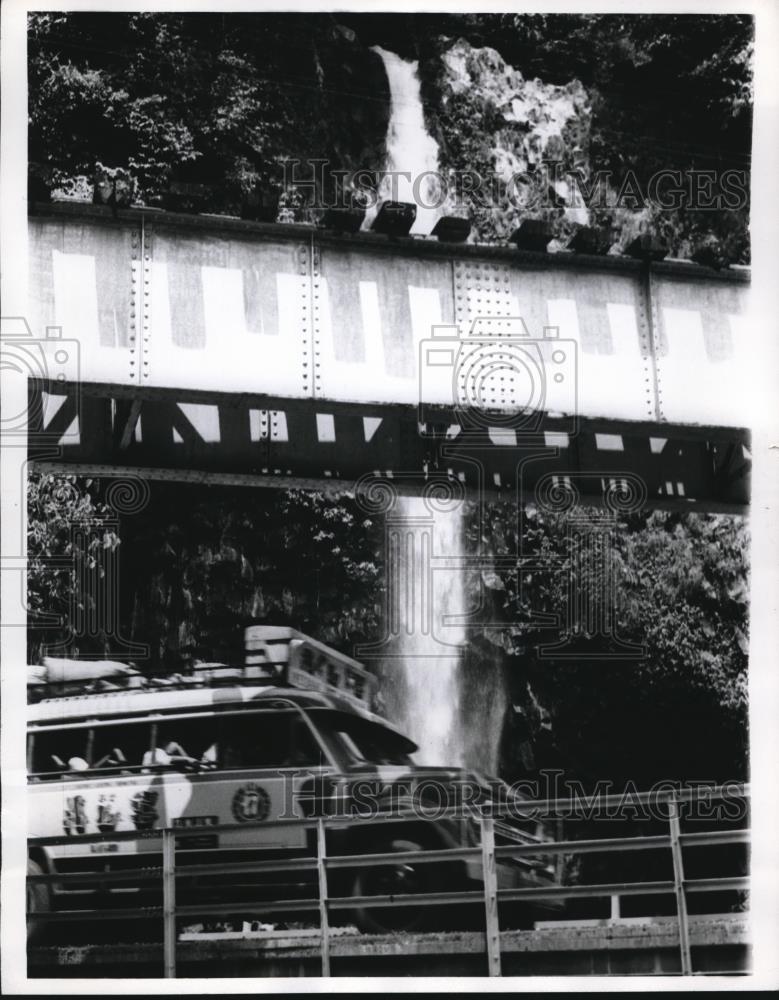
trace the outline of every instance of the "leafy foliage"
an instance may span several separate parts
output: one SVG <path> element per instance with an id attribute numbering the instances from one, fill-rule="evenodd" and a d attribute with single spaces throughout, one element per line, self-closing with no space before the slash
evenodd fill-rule
<path id="1" fill-rule="evenodd" d="M 301 491 L 229 491 L 210 486 L 207 495 L 192 500 L 192 491 L 184 486 L 157 484 L 150 507 L 125 523 L 126 548 L 122 566 L 126 618 L 131 621 L 135 639 L 151 644 L 151 662 L 145 667 L 155 670 L 179 667 L 194 659 L 243 659 L 243 628 L 250 623 L 288 624 L 346 651 L 378 630 L 380 574 L 378 524 L 361 514 L 348 494 L 337 498 Z"/>
<path id="2" fill-rule="evenodd" d="M 591 170 L 633 171 L 642 182 L 658 169 L 747 167 L 751 135 L 752 18 L 742 16 L 510 14 L 435 14 L 325 14 L 135 14 L 37 13 L 29 15 L 30 164 L 50 185 L 78 186 L 80 175 L 91 176 L 97 162 L 133 171 L 143 201 L 157 205 L 175 180 L 210 186 L 199 210 L 237 212 L 248 192 L 280 189 L 280 167 L 285 158 L 328 158 L 334 167 L 381 169 L 388 116 L 387 82 L 374 43 L 419 60 L 428 125 L 441 144 L 443 168 L 493 169 L 490 134 L 499 127 L 494 108 L 480 93 L 442 102 L 439 75 L 441 52 L 460 36 L 476 47 L 491 47 L 526 77 L 561 85 L 580 80 L 592 106 L 589 134 L 564 135 L 568 152 L 583 142 Z M 614 529 L 613 565 L 619 637 L 646 646 L 644 659 L 626 664 L 597 659 L 559 663 L 539 656 L 539 644 L 552 640 L 572 573 L 579 573 L 564 518 L 497 504 L 487 507 L 480 529 L 472 525 L 471 543 L 499 555 L 520 551 L 527 561 L 514 572 L 485 572 L 471 585 L 488 596 L 485 612 L 502 625 L 478 628 L 473 641 L 501 651 L 541 761 L 548 750 L 583 774 L 610 774 L 619 766 L 646 779 L 709 766 L 726 777 L 732 761 L 743 766 L 746 718 L 746 529 L 739 520 L 694 515 L 644 514 Z M 152 668 L 175 665 L 192 656 L 232 655 L 242 626 L 252 620 L 287 621 L 345 648 L 377 633 L 382 580 L 380 526 L 361 516 L 348 496 L 336 500 L 303 493 L 232 494 L 193 500 L 190 490 L 159 486 L 148 511 L 122 523 L 122 627 L 126 635 L 152 645 Z M 115 548 L 119 534 L 96 486 L 47 476 L 30 478 L 30 608 L 66 617 L 93 606 L 101 545 Z M 736 212 L 660 213 L 649 221 L 679 252 L 706 233 L 726 245 L 734 259 L 748 259 L 747 210 Z M 476 231 L 489 237 L 506 205 L 496 204 L 476 213 Z M 83 519 L 93 525 L 87 548 L 76 550 L 71 527 Z M 306 203 L 293 197 L 281 205 L 285 218 L 306 217 Z M 39 619 L 30 632 L 33 651 L 59 633 L 43 629 Z M 508 734 L 505 768 L 518 768 L 518 742 Z M 74 566 L 58 575 L 47 560 L 54 555 L 75 559 Z M 97 635 L 82 642 L 98 651 L 106 638 Z M 97 575 L 84 588 L 79 566 Z"/>
<path id="3" fill-rule="evenodd" d="M 119 545 L 118 521 L 110 507 L 94 495 L 92 480 L 83 481 L 74 476 L 34 473 L 28 478 L 27 499 L 28 610 L 30 617 L 28 636 L 30 662 L 36 662 L 46 647 L 65 647 L 73 651 L 73 633 L 79 622 L 95 613 L 105 581 L 104 552 L 114 552 Z M 82 629 L 76 641 L 80 653 L 100 653 L 105 647 L 107 636 L 100 629 L 90 635 Z"/>
<path id="4" fill-rule="evenodd" d="M 674 255 L 688 257 L 704 239 L 715 240 L 722 258 L 743 262 L 749 260 L 749 207 L 660 208 L 647 198 L 645 206 L 614 207 L 613 196 L 626 179 L 645 195 L 651 177 L 661 171 L 742 171 L 748 179 L 751 136 L 753 20 L 748 16 L 507 14 L 499 15 L 452 15 L 441 23 L 432 50 L 420 47 L 429 123 L 440 139 L 445 167 L 477 170 L 487 176 L 494 167 L 494 146 L 503 142 L 490 95 L 474 89 L 442 98 L 441 52 L 460 36 L 473 46 L 492 48 L 528 79 L 539 77 L 544 83 L 569 84 L 573 79 L 584 84 L 589 98 L 589 127 L 583 130 L 577 120 L 563 130 L 564 144 L 554 157 L 568 171 L 580 149 L 590 175 L 607 170 L 615 180 L 611 201 L 592 215 L 593 224 L 612 227 L 628 241 L 637 228 L 648 229 L 668 242 Z M 517 210 L 505 199 L 495 204 L 492 215 L 476 202 L 472 206 L 483 239 L 503 238 L 517 222 Z M 570 229 L 559 211 L 550 213 L 561 238 L 568 237 Z M 525 209 L 532 217 L 546 217 L 530 203 Z"/>
<path id="5" fill-rule="evenodd" d="M 519 514 L 513 504 L 494 502 L 467 516 L 467 548 L 503 560 L 519 552 L 516 570 L 483 569 L 469 580 L 474 605 L 482 614 L 471 628 L 466 681 L 472 698 L 485 686 L 484 671 L 499 671 L 520 714 L 507 721 L 503 737 L 502 771 L 512 779 L 542 767 L 561 767 L 586 783 L 606 778 L 646 786 L 659 779 L 698 777 L 723 781 L 744 775 L 746 762 L 748 589 L 746 524 L 742 519 L 715 515 L 643 512 L 612 525 L 610 537 L 615 629 L 620 641 L 644 646 L 640 659 L 607 660 L 602 643 L 584 637 L 580 657 L 566 660 L 543 655 L 542 648 L 564 635 L 570 582 L 575 574 L 579 594 L 599 584 L 579 558 L 571 514 L 551 515 L 528 504 Z M 67 628 L 45 629 L 41 614 L 58 614 L 74 625 L 74 609 L 93 607 L 104 582 L 101 552 L 121 545 L 119 627 L 122 637 L 151 646 L 148 672 L 180 668 L 195 659 L 241 659 L 243 627 L 253 622 L 290 624 L 352 654 L 355 645 L 380 638 L 385 580 L 383 523 L 362 513 L 349 493 L 330 497 L 312 492 L 210 488 L 200 495 L 185 485 L 156 483 L 147 508 L 119 522 L 101 496 L 100 482 L 35 473 L 29 480 L 29 587 L 31 656 L 69 634 Z M 111 638 L 93 629 L 94 635 L 76 635 L 72 641 L 82 653 L 107 650 Z M 51 562 L 52 556 L 71 560 L 64 572 Z M 582 511 L 573 523 L 580 532 Z"/>
<path id="6" fill-rule="evenodd" d="M 569 530 L 572 514 L 551 516 L 528 506 L 518 519 L 509 505 L 496 505 L 471 527 L 481 532 L 481 546 L 497 555 L 521 552 L 517 572 L 484 573 L 474 584 L 488 594 L 483 620 L 503 622 L 500 628 L 484 627 L 485 638 L 506 650 L 513 701 L 522 707 L 525 724 L 537 741 L 537 766 L 563 766 L 587 780 L 608 777 L 647 785 L 657 780 L 688 777 L 691 772 L 723 780 L 744 774 L 746 753 L 748 620 L 747 529 L 743 519 L 703 514 L 642 513 L 614 525 L 610 533 L 611 592 L 614 596 L 614 630 L 620 641 L 644 648 L 640 658 L 613 658 L 613 645 L 583 635 L 576 659 L 561 659 L 540 648 L 554 643 L 565 628 L 570 582 L 575 579 L 576 594 L 593 593 L 604 584 L 580 557 L 581 510 L 576 513 L 575 532 Z M 522 770 L 509 734 L 504 766 L 511 771 Z M 599 524 L 599 515 L 592 511 L 592 524 Z"/>
<path id="7" fill-rule="evenodd" d="M 384 81 L 374 79 L 378 57 L 353 49 L 351 37 L 326 17 L 195 14 L 30 14 L 30 159 L 34 170 L 52 186 L 70 183 L 79 175 L 90 177 L 96 161 L 129 168 L 137 178 L 140 198 L 156 205 L 173 180 L 204 186 L 199 210 L 238 212 L 248 191 L 280 192 L 283 160 L 330 157 L 338 167 L 340 158 L 370 152 L 371 143 L 377 144 L 376 168 L 387 126 L 382 102 Z M 349 111 L 362 124 L 361 135 L 337 135 L 344 83 L 352 88 Z M 359 72 L 363 80 L 348 79 Z"/>

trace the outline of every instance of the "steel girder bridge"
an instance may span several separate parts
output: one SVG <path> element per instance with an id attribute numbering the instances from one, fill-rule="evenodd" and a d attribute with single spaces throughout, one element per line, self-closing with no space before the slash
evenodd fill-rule
<path id="1" fill-rule="evenodd" d="M 350 236 L 308 226 L 252 223 L 226 218 L 174 215 L 143 209 L 113 213 L 98 206 L 42 205 L 30 216 L 30 306 L 27 320 L 8 320 L 3 341 L 30 369 L 29 456 L 37 466 L 92 474 L 335 490 L 390 482 L 399 493 L 419 493 L 446 482 L 470 496 L 526 497 L 563 489 L 587 503 L 606 504 L 616 490 L 637 505 L 732 512 L 742 510 L 749 500 L 749 437 L 742 410 L 751 335 L 748 309 L 749 273 L 744 267 L 717 271 L 680 261 L 643 262 L 626 257 L 543 253 L 360 233 Z"/>

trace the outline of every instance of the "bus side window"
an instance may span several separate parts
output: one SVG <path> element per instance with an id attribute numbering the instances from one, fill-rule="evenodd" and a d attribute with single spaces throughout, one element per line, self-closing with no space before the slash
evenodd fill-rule
<path id="1" fill-rule="evenodd" d="M 88 727 L 67 729 L 38 730 L 33 733 L 32 772 L 41 780 L 54 780 L 60 778 L 63 773 L 68 773 L 68 760 L 86 760 L 88 752 Z"/>
<path id="2" fill-rule="evenodd" d="M 100 771 L 105 770 L 115 773 L 122 770 L 137 768 L 141 763 L 145 752 L 149 750 L 150 742 L 150 723 L 128 723 L 106 726 L 95 726 L 92 759 L 92 768 Z"/>
<path id="3" fill-rule="evenodd" d="M 322 750 L 313 734 L 303 719 L 295 718 L 292 729 L 292 762 L 294 766 L 320 767 L 326 765 L 327 761 Z"/>
<path id="4" fill-rule="evenodd" d="M 217 731 L 217 737 L 204 751 L 201 757 L 201 764 L 206 768 L 210 769 L 229 770 L 238 769 L 244 766 L 244 755 L 239 742 L 235 737 L 232 727 L 233 719 L 222 720 Z"/>
<path id="5" fill-rule="evenodd" d="M 175 719 L 160 720 L 157 726 L 156 746 L 163 750 L 172 745 L 176 746 L 175 758 L 186 757 L 197 763 L 202 761 L 205 753 L 215 743 L 217 730 L 216 721 L 213 717 L 205 715 L 201 718 Z"/>

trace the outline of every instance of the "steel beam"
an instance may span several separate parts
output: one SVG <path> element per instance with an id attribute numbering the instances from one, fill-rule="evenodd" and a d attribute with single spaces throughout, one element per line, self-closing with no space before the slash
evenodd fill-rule
<path id="1" fill-rule="evenodd" d="M 30 399 L 29 459 L 47 468 L 102 475 L 138 475 L 150 478 L 334 491 L 369 488 L 375 482 L 389 483 L 394 494 L 421 494 L 431 482 L 450 482 L 463 496 L 534 500 L 543 506 L 548 490 L 568 492 L 585 504 L 608 505 L 616 495 L 620 513 L 642 506 L 689 510 L 743 511 L 749 501 L 750 438 L 745 430 L 583 420 L 574 435 L 560 432 L 557 418 L 545 415 L 532 435 L 510 437 L 492 428 L 462 429 L 462 415 L 442 410 L 439 434 L 421 433 L 417 410 L 411 406 L 350 404 L 227 393 L 201 393 L 89 383 L 64 387 L 48 383 L 46 401 Z M 58 404 L 53 417 L 46 419 L 53 399 Z M 32 396 L 44 392 L 40 386 L 31 387 Z"/>

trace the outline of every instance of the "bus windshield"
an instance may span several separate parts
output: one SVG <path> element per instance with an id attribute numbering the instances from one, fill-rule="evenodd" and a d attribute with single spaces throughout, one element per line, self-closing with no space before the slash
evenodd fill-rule
<path id="1" fill-rule="evenodd" d="M 312 709 L 309 714 L 311 720 L 332 751 L 345 766 L 357 766 L 365 764 L 411 766 L 413 762 L 410 756 L 418 747 L 410 739 L 379 723 L 344 712 L 328 709 Z"/>

